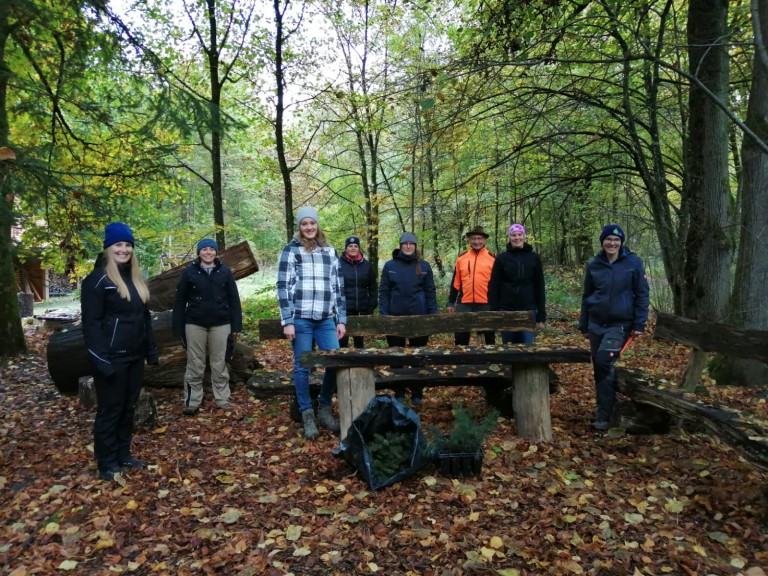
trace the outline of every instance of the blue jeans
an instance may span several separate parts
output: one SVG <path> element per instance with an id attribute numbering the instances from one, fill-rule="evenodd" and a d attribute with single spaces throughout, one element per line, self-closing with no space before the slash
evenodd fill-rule
<path id="1" fill-rule="evenodd" d="M 299 410 L 303 411 L 312 409 L 312 402 L 309 389 L 309 369 L 301 365 L 300 360 L 301 353 L 312 351 L 313 340 L 317 344 L 318 350 L 330 350 L 339 349 L 339 344 L 336 332 L 336 326 L 332 317 L 322 320 L 294 319 L 295 337 L 292 343 L 294 355 L 294 381 Z M 335 388 L 335 376 L 332 370 L 326 369 L 321 387 L 318 403 L 321 407 L 330 406 Z"/>
<path id="2" fill-rule="evenodd" d="M 501 334 L 503 344 L 508 344 L 510 343 L 530 345 L 534 343 L 534 339 L 535 333 L 527 331 L 514 332 L 508 331 L 502 331 Z M 532 309 L 530 312 L 532 321 L 535 320 L 537 311 Z"/>

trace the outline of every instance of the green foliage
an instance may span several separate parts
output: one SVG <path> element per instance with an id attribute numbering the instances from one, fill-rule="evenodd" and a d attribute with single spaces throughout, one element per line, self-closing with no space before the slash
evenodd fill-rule
<path id="1" fill-rule="evenodd" d="M 559 268 L 552 270 L 548 270 L 545 276 L 545 282 L 547 297 L 547 303 L 548 307 L 555 307 L 563 311 L 572 313 L 580 311 L 581 299 L 583 288 L 583 269 L 579 268 Z"/>
<path id="2" fill-rule="evenodd" d="M 367 443 L 374 473 L 381 479 L 389 478 L 409 465 L 410 460 L 413 449 L 413 434 L 387 430 L 384 434 L 374 433 L 372 440 Z"/>
<path id="3" fill-rule="evenodd" d="M 481 446 L 485 437 L 496 429 L 499 412 L 495 409 L 490 410 L 482 420 L 477 421 L 473 412 L 464 407 L 462 403 L 453 408 L 454 424 L 450 432 L 445 434 L 436 426 L 430 426 L 431 446 L 439 451 L 460 452 L 473 452 Z"/>

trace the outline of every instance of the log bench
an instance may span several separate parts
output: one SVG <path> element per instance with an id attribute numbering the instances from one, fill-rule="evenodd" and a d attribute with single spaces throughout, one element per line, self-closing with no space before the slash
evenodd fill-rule
<path id="1" fill-rule="evenodd" d="M 374 369 L 379 366 L 386 366 L 393 369 L 404 367 L 461 366 L 508 366 L 512 370 L 514 382 L 513 402 L 518 435 L 535 443 L 552 440 L 552 432 L 549 396 L 549 364 L 564 362 L 590 362 L 589 350 L 577 348 L 552 348 L 540 346 L 506 345 L 502 346 L 409 349 L 405 348 L 389 348 L 362 350 L 350 349 L 310 352 L 302 355 L 301 361 L 306 364 L 335 369 L 342 442 L 354 418 L 362 412 L 375 395 L 375 380 Z"/>
<path id="2" fill-rule="evenodd" d="M 740 448 L 751 463 L 764 470 L 768 470 L 768 422 L 753 415 L 725 405 L 706 402 L 691 389 L 687 390 L 650 376 L 641 371 L 617 368 L 617 386 L 619 391 L 636 403 L 652 407 L 682 421 L 694 424 L 699 429 L 704 429 L 714 434 L 725 443 Z M 740 329 L 711 322 L 698 322 L 694 320 L 658 312 L 654 337 L 690 346 L 697 352 L 719 352 L 733 356 L 760 360 L 764 362 L 768 360 L 768 331 Z"/>
<path id="3" fill-rule="evenodd" d="M 535 330 L 535 323 L 528 312 L 494 311 L 488 312 L 445 313 L 415 316 L 350 316 L 346 327 L 348 335 L 382 338 L 387 334 L 406 338 L 458 332 L 470 332 Z M 512 416 L 514 409 L 509 402 L 514 399 L 508 392 L 514 385 L 513 372 L 504 366 L 496 366 L 490 370 L 488 364 L 422 367 L 416 370 L 403 366 L 388 366 L 384 363 L 381 370 L 374 370 L 376 388 L 400 388 L 416 384 L 431 386 L 481 386 L 485 389 L 487 401 L 506 416 Z M 261 340 L 284 339 L 283 329 L 278 319 L 261 319 L 259 323 L 259 336 Z M 556 374 L 550 370 L 550 391 L 557 389 Z M 254 392 L 259 395 L 259 378 L 254 378 Z M 269 384 L 265 387 L 275 388 Z"/>

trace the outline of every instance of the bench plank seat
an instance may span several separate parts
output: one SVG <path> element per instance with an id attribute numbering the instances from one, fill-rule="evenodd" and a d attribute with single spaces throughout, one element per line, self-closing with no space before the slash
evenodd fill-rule
<path id="1" fill-rule="evenodd" d="M 446 313 L 412 316 L 350 316 L 346 325 L 347 334 L 351 336 L 380 336 L 389 335 L 407 337 L 417 337 L 444 333 L 505 330 L 514 331 L 532 331 L 536 328 L 532 318 L 528 312 L 508 311 L 496 311 L 494 312 L 464 312 L 450 314 Z M 259 337 L 263 340 L 284 338 L 283 329 L 278 319 L 260 319 L 259 324 Z"/>

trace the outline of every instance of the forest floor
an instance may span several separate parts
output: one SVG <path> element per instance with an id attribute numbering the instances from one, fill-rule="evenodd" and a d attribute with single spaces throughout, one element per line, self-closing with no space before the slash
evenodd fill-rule
<path id="1" fill-rule="evenodd" d="M 126 474 L 123 484 L 98 480 L 92 454 L 93 409 L 82 408 L 76 397 L 60 395 L 50 380 L 45 363 L 46 334 L 29 330 L 29 353 L 0 365 L 0 574 L 18 576 L 37 574 L 139 574 L 339 575 L 362 574 L 443 576 L 472 574 L 525 575 L 764 575 L 768 574 L 768 525 L 766 495 L 768 476 L 744 461 L 739 451 L 708 436 L 675 430 L 672 434 L 639 436 L 593 432 L 589 424 L 595 405 L 590 365 L 555 365 L 561 380 L 560 391 L 552 397 L 554 441 L 533 445 L 515 435 L 514 420 L 503 419 L 486 442 L 481 476 L 450 479 L 431 466 L 396 485 L 373 492 L 345 461 L 331 455 L 339 439 L 326 431 L 315 441 L 304 440 L 300 426 L 289 419 L 288 398 L 254 399 L 242 385 L 233 389 L 234 413 L 214 411 L 209 391 L 203 409 L 196 417 L 181 417 L 181 389 L 152 390 L 158 401 L 158 426 L 135 434 L 134 456 L 150 461 L 150 468 Z M 645 337 L 636 340 L 621 362 L 678 383 L 683 373 L 687 349 Z M 477 388 L 428 388 L 418 412 L 424 425 L 448 426 L 457 397 L 481 415 L 487 410 L 482 394 Z M 764 389 L 737 389 L 703 381 L 712 401 L 721 401 L 768 418 Z M 256 355 L 267 369 L 290 370 L 292 356 L 285 342 L 256 343 Z M 537 338 L 540 344 L 586 345 L 571 322 L 554 322 Z"/>

